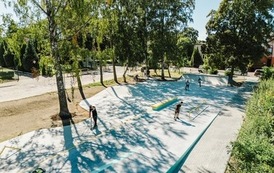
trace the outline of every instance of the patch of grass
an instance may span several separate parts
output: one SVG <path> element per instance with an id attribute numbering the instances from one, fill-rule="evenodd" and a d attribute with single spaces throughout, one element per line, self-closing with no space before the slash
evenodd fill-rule
<path id="1" fill-rule="evenodd" d="M 154 70 L 150 70 L 150 76 L 155 77 L 161 77 L 161 71 L 159 68 L 157 71 L 156 69 L 156 73 Z M 183 73 L 182 72 L 178 73 L 180 72 L 176 72 L 170 71 L 170 74 L 172 78 L 176 78 L 180 77 Z M 169 78 L 168 70 L 164 70 L 164 72 L 165 78 Z"/>
<path id="2" fill-rule="evenodd" d="M 110 79 L 112 80 L 104 80 L 104 85 L 109 86 L 113 86 L 118 84 L 113 80 L 115 79 Z M 86 86 L 89 87 L 102 86 L 101 82 L 93 82 L 95 83 L 91 83 Z M 127 75 L 126 80 L 128 83 L 132 83 L 133 81 L 132 77 L 128 77 Z M 124 83 L 123 79 L 124 78 L 120 77 L 116 79 L 118 80 L 118 82 L 122 84 Z"/>

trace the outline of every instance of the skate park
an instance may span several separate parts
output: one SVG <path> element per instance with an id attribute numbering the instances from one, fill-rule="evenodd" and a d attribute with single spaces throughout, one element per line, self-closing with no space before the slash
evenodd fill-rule
<path id="1" fill-rule="evenodd" d="M 197 74 L 187 74 L 177 81 L 160 81 L 150 80 L 132 85 L 125 85 L 109 87 L 96 95 L 81 102 L 80 106 L 87 110 L 89 105 L 96 105 L 98 113 L 98 129 L 91 131 L 92 122 L 88 119 L 78 124 L 50 129 L 43 129 L 31 132 L 4 142 L 0 143 L 0 148 L 2 151 L 0 156 L 1 160 L 0 169 L 6 172 L 30 172 L 39 167 L 49 172 L 175 172 L 183 166 L 189 154 L 226 105 L 232 103 L 242 88 L 232 87 L 227 86 L 227 79 L 223 76 L 213 76 Z M 184 102 L 179 116 L 180 120 L 176 121 L 173 120 L 175 105 L 180 101 Z M 175 101 L 157 110 L 152 110 L 152 105 L 159 104 L 168 100 Z M 188 92 L 184 88 L 186 79 L 190 81 L 190 88 Z M 200 76 L 202 80 L 202 86 L 199 87 L 197 80 Z"/>

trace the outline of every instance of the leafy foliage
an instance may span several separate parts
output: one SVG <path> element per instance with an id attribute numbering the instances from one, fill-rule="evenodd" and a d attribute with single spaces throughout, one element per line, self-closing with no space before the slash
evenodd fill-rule
<path id="1" fill-rule="evenodd" d="M 263 72 L 261 78 L 263 80 L 274 79 L 274 68 L 272 67 L 263 67 Z"/>
<path id="2" fill-rule="evenodd" d="M 32 68 L 39 69 L 39 60 L 35 49 L 34 42 L 31 40 L 29 40 L 27 45 L 25 51 L 22 62 L 23 68 L 24 66 L 25 71 L 30 72 Z"/>
<path id="3" fill-rule="evenodd" d="M 274 4 L 272 0 L 257 1 L 243 0 L 223 0 L 220 5 L 218 11 L 212 11 L 209 16 L 210 18 L 206 26 L 208 34 L 207 42 L 208 46 L 207 49 L 207 53 L 221 54 L 225 57 L 224 61 L 227 67 L 238 67 L 241 71 L 245 71 L 249 63 L 255 62 L 262 57 L 266 50 L 264 46 L 268 46 L 267 42 L 271 35 L 274 29 L 274 19 L 273 14 Z"/>
<path id="4" fill-rule="evenodd" d="M 99 62 L 100 68 L 100 79 L 103 83 L 102 66 L 111 59 L 113 67 L 114 80 L 117 81 L 115 69 L 115 64 L 117 61 L 122 64 L 128 63 L 132 66 L 145 62 L 147 65 L 149 59 L 153 59 L 153 63 L 157 64 L 160 62 L 168 64 L 172 61 L 179 61 L 179 56 L 177 44 L 177 35 L 187 24 L 191 17 L 192 12 L 194 8 L 194 0 L 187 0 L 183 1 L 177 0 L 158 1 L 152 0 L 93 0 L 89 1 L 79 0 L 66 0 L 62 1 L 50 0 L 23 0 L 19 1 L 5 0 L 5 3 L 13 7 L 16 14 L 20 20 L 20 25 L 18 25 L 7 16 L 4 21 L 6 30 L 5 39 L 4 39 L 8 46 L 4 46 L 5 50 L 5 56 L 9 53 L 14 56 L 7 59 L 16 63 L 12 66 L 23 66 L 28 70 L 32 64 L 25 63 L 31 60 L 29 55 L 33 54 L 32 60 L 39 59 L 39 67 L 43 74 L 54 75 L 56 76 L 60 110 L 60 115 L 69 115 L 66 99 L 65 89 L 62 75 L 64 67 L 71 67 L 66 69 L 66 71 L 71 70 L 77 77 L 77 81 L 80 93 L 81 81 L 79 76 L 80 72 L 81 62 Z M 188 29 L 186 33 L 185 37 L 190 37 L 191 41 L 197 39 L 197 32 L 193 29 Z M 35 39 L 35 43 L 32 48 L 27 41 Z"/>
<path id="5" fill-rule="evenodd" d="M 11 79 L 14 77 L 14 72 L 12 71 L 0 71 L 0 79 L 6 79 L 4 80 Z"/>
<path id="6" fill-rule="evenodd" d="M 164 79 L 164 70 L 165 62 L 172 58 L 169 56 L 173 56 L 176 49 L 169 49 L 174 47 L 178 43 L 173 41 L 173 39 L 168 39 L 177 35 L 179 29 L 183 29 L 187 24 L 188 21 L 191 20 L 191 15 L 194 8 L 194 0 L 179 1 L 181 0 L 169 0 L 167 1 L 156 1 L 155 3 L 151 3 L 148 13 L 148 25 L 150 26 L 149 30 L 150 46 L 153 56 L 151 58 L 157 59 L 159 63 L 161 63 L 162 70 L 161 74 L 161 78 Z M 169 46 L 173 44 L 174 46 Z"/>
<path id="7" fill-rule="evenodd" d="M 246 117 L 239 134 L 237 141 L 233 143 L 232 157 L 229 164 L 230 166 L 228 169 L 234 172 L 273 172 L 274 170 L 274 109 L 273 105 L 274 101 L 274 79 L 262 81 L 253 96 L 247 104 Z"/>
<path id="8" fill-rule="evenodd" d="M 191 57 L 191 62 L 193 67 L 198 67 L 203 64 L 203 60 L 199 51 L 197 47 L 196 50 L 195 48 Z"/>

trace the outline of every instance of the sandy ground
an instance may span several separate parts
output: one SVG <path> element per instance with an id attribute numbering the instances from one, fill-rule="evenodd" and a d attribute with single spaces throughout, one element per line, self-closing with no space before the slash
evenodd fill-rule
<path id="1" fill-rule="evenodd" d="M 0 104 L 0 142 L 4 141 L 28 132 L 39 129 L 60 126 L 62 121 L 54 120 L 59 111 L 59 105 L 56 91 L 38 96 L 31 97 L 14 101 L 4 102 Z M 69 110 L 73 114 L 73 118 L 74 122 L 78 122 L 88 118 L 89 116 L 87 111 L 81 108 L 78 104 L 82 99 L 80 95 L 78 90 L 75 90 L 74 99 L 72 102 L 68 102 Z M 84 91 L 87 98 L 88 98 L 104 89 L 101 85 L 97 87 L 93 87 L 91 88 L 85 87 Z M 71 93 L 69 90 L 68 93 L 71 98 Z"/>

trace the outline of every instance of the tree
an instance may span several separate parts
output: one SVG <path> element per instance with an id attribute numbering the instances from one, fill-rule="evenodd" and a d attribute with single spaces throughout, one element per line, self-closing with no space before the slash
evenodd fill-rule
<path id="1" fill-rule="evenodd" d="M 193 44 L 196 44 L 198 39 L 198 31 L 196 30 L 192 27 L 188 27 L 184 28 L 184 29 L 182 33 L 183 36 L 189 38 Z"/>
<path id="2" fill-rule="evenodd" d="M 4 49 L 4 43 L 2 42 L 0 42 L 0 66 L 5 66 L 4 55 L 5 50 Z"/>
<path id="3" fill-rule="evenodd" d="M 18 33 L 19 28 L 15 21 L 11 19 L 9 15 L 4 15 L 6 16 L 2 16 L 2 18 L 4 23 L 2 26 L 2 27 L 6 29 L 2 44 L 3 44 L 4 52 L 3 59 L 4 57 L 5 66 L 7 67 L 11 67 L 11 68 L 15 67 L 15 62 L 18 62 L 18 60 L 20 56 L 20 45 L 16 43 L 21 42 L 22 42 L 22 39 L 20 37 L 20 33 Z M 5 25 L 5 22 L 6 23 L 8 24 Z M 20 64 L 20 61 L 19 62 Z"/>
<path id="4" fill-rule="evenodd" d="M 206 27 L 208 35 L 207 40 L 209 51 L 211 53 L 217 54 L 219 53 L 223 54 L 226 58 L 225 63 L 232 68 L 232 72 L 229 77 L 229 81 L 232 85 L 233 72 L 235 67 L 239 67 L 242 71 L 246 68 L 247 64 L 251 62 L 255 62 L 262 57 L 265 52 L 265 46 L 267 45 L 267 41 L 270 37 L 274 29 L 273 13 L 274 5 L 273 0 L 256 1 L 244 0 L 223 0 L 220 5 L 218 11 L 213 11 L 209 14 L 210 18 L 208 22 Z"/>
<path id="5" fill-rule="evenodd" d="M 186 26 L 188 21 L 191 20 L 191 15 L 194 8 L 194 4 L 193 0 L 179 1 L 181 0 L 165 0 L 163 1 L 157 1 L 149 7 L 148 16 L 148 25 L 150 26 L 150 30 L 149 35 L 150 35 L 151 47 L 153 54 L 153 58 L 158 58 L 161 65 L 161 79 L 165 81 L 164 73 L 165 61 L 167 61 L 167 54 L 169 48 L 166 44 L 168 40 L 168 38 L 172 32 L 178 33 L 178 30 L 182 30 Z"/>
<path id="6" fill-rule="evenodd" d="M 24 68 L 25 71 L 32 72 L 30 71 L 34 68 L 38 70 L 39 69 L 39 65 L 38 63 L 39 61 L 38 56 L 35 49 L 34 42 L 33 40 L 29 40 L 27 46 L 25 48 L 25 52 L 23 56 L 22 64 Z"/>
<path id="7" fill-rule="evenodd" d="M 9 4 L 14 4 L 14 10 L 18 16 L 23 26 L 27 26 L 35 21 L 40 21 L 44 16 L 47 20 L 47 28 L 46 28 L 48 36 L 48 42 L 50 46 L 50 53 L 46 55 L 53 58 L 56 79 L 58 95 L 59 103 L 59 116 L 63 119 L 70 118 L 71 116 L 70 111 L 69 113 L 67 102 L 64 84 L 62 72 L 61 61 L 61 57 L 59 54 L 59 41 L 61 40 L 61 36 L 64 37 L 67 35 L 60 35 L 60 32 L 66 30 L 65 28 L 62 28 L 62 21 L 68 20 L 68 15 L 64 15 L 67 9 L 78 11 L 77 12 L 78 15 L 82 15 L 85 10 L 83 10 L 85 5 L 85 1 L 73 0 L 56 1 L 54 0 L 35 0 L 13 1 L 7 0 Z"/>
<path id="8" fill-rule="evenodd" d="M 144 62 L 146 58 L 147 51 L 146 46 L 147 48 L 146 42 L 147 38 L 146 37 L 146 30 L 147 30 L 145 25 L 146 11 L 145 12 L 147 2 L 142 0 L 133 1 L 133 0 L 128 1 L 128 0 L 115 1 L 120 3 L 117 4 L 118 8 L 117 9 L 117 16 L 118 20 L 117 27 L 117 31 L 115 32 L 114 39 L 113 43 L 115 47 L 115 55 L 118 59 L 119 62 L 126 65 L 126 69 L 123 75 L 125 83 L 126 79 L 125 75 L 127 71 L 129 66 L 133 67 L 140 63 Z"/>
<path id="9" fill-rule="evenodd" d="M 195 48 L 191 57 L 191 63 L 193 67 L 200 67 L 198 66 L 203 64 L 203 60 L 200 53 L 198 49 L 198 46 L 196 49 Z"/>
<path id="10" fill-rule="evenodd" d="M 4 50 L 3 58 L 4 62 L 4 66 L 9 68 L 13 68 L 15 65 L 15 57 L 12 51 L 12 50 L 9 45 L 8 45 L 6 40 L 2 43 Z"/>
<path id="11" fill-rule="evenodd" d="M 178 60 L 178 64 L 180 67 L 185 65 L 189 66 L 192 65 L 188 62 L 191 62 L 191 58 L 194 51 L 194 47 L 197 42 L 198 35 L 198 31 L 188 27 L 183 30 L 183 31 L 178 34 L 177 41 L 178 52 L 180 56 Z"/>
<path id="12" fill-rule="evenodd" d="M 115 55 L 115 50 L 116 48 L 114 42 L 114 38 L 117 30 L 117 26 L 118 18 L 117 11 L 114 9 L 119 9 L 117 3 L 113 3 L 113 0 L 112 2 L 108 1 L 108 6 L 110 6 L 110 8 L 107 8 L 106 13 L 107 22 L 109 23 L 107 30 L 110 39 L 108 40 L 106 36 L 107 35 L 104 35 L 102 45 L 104 45 L 106 49 L 107 48 L 111 48 L 108 50 L 109 54 L 109 55 L 112 61 L 112 67 L 113 71 L 114 81 L 119 84 L 117 77 L 117 75 L 115 65 L 117 58 Z M 113 8 L 111 8 L 111 6 L 112 4 Z M 107 43 L 109 40 L 109 44 Z"/>

